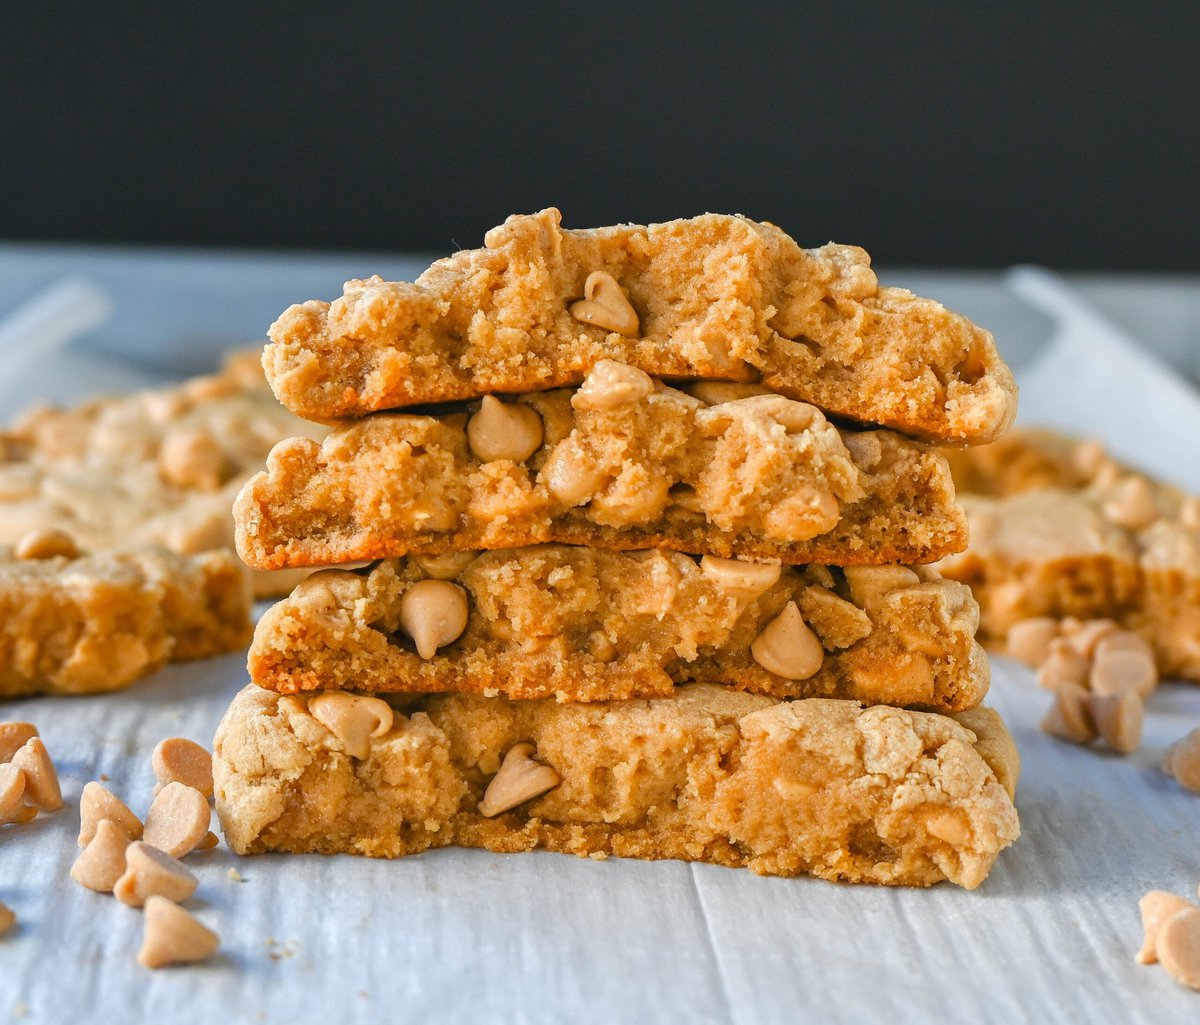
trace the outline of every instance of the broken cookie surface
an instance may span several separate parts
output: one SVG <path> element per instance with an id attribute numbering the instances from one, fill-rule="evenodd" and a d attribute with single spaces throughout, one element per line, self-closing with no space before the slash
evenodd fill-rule
<path id="1" fill-rule="evenodd" d="M 366 759 L 350 757 L 336 736 L 310 714 L 305 700 L 248 687 L 237 696 L 219 727 L 213 750 L 218 813 L 233 851 L 351 852 L 390 858 L 452 843 L 508 852 L 541 848 L 572 853 L 703 860 L 782 876 L 809 873 L 830 879 L 924 886 L 946 878 L 971 888 L 983 881 L 999 851 L 1017 838 L 1018 822 L 1011 800 L 1018 764 L 1015 748 L 997 714 L 982 709 L 952 717 L 835 700 L 781 701 L 697 684 L 668 698 L 587 704 L 444 695 L 406 701 L 386 734 L 372 739 Z M 513 760 L 494 802 L 479 803 Z"/>
<path id="2" fill-rule="evenodd" d="M 973 707 L 985 694 L 989 677 L 985 655 L 974 639 L 979 613 L 966 587 L 908 567 L 788 567 L 658 551 L 612 552 L 557 544 L 462 555 L 456 566 L 433 565 L 432 570 L 453 580 L 434 580 L 423 557 L 386 561 L 364 571 L 325 570 L 312 576 L 259 620 L 249 658 L 252 680 L 264 687 L 290 693 L 327 688 L 386 693 L 467 690 L 525 698 L 552 696 L 572 701 L 672 694 L 679 682 L 708 681 L 781 697 L 812 696 L 851 697 L 870 702 L 955 710 Z M 425 636 L 426 621 L 405 616 L 407 595 L 433 584 L 458 590 L 465 613 L 424 652 L 412 632 Z"/>
<path id="3" fill-rule="evenodd" d="M 863 249 L 832 244 L 806 251 L 774 225 L 714 214 L 649 226 L 625 225 L 589 230 L 563 230 L 557 209 L 511 218 L 487 234 L 484 249 L 462 251 L 434 264 L 412 284 L 373 279 L 348 282 L 340 300 L 293 305 L 272 326 L 263 365 L 283 405 L 308 418 L 325 421 L 418 404 L 576 385 L 601 359 L 616 359 L 658 376 L 749 381 L 857 421 L 881 424 L 911 435 L 961 444 L 988 441 L 1004 432 L 1015 414 L 1016 388 L 988 333 L 938 303 L 879 284 Z"/>

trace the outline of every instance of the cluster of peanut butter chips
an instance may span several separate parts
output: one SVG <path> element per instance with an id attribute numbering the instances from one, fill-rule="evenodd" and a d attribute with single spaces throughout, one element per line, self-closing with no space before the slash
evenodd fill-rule
<path id="1" fill-rule="evenodd" d="M 235 502 L 238 552 L 261 571 L 321 567 L 259 621 L 249 659 L 252 683 L 236 697 L 216 734 L 214 776 L 218 813 L 234 851 L 344 851 L 391 857 L 455 843 L 506 852 L 542 848 L 584 855 L 702 860 L 775 874 L 922 886 L 944 879 L 974 888 L 1017 835 L 1015 749 L 998 715 L 979 706 L 988 688 L 988 659 L 975 639 L 980 611 L 967 585 L 943 578 L 930 564 L 966 548 L 966 523 L 941 446 L 970 446 L 998 439 L 1013 420 L 1017 390 L 988 333 L 935 302 L 879 284 L 862 249 L 832 244 L 806 251 L 773 225 L 718 214 L 655 225 L 565 231 L 554 209 L 510 218 L 475 249 L 436 262 L 414 282 L 349 281 L 341 298 L 292 306 L 275 323 L 262 361 L 275 394 L 289 410 L 332 431 L 280 442 Z"/>

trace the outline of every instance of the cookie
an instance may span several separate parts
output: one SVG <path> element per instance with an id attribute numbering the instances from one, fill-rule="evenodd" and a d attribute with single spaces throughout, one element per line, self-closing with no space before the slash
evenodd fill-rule
<path id="1" fill-rule="evenodd" d="M 413 405 L 575 385 L 603 358 L 617 359 L 658 377 L 757 381 L 772 391 L 857 421 L 883 425 L 909 435 L 957 444 L 982 443 L 1001 436 L 1016 412 L 1016 386 L 987 332 L 931 300 L 879 285 L 864 250 L 833 244 L 806 251 L 774 225 L 714 214 L 648 226 L 626 225 L 590 230 L 562 230 L 557 209 L 511 218 L 488 233 L 482 250 L 463 250 L 432 265 L 415 283 L 352 280 L 334 303 L 311 301 L 290 308 L 272 325 L 263 363 L 279 401 L 302 417 L 326 421 Z"/>
<path id="2" fill-rule="evenodd" d="M 1042 487 L 996 496 L 961 494 L 970 525 L 969 550 L 938 563 L 944 575 L 970 585 L 980 605 L 983 636 L 1001 644 L 1014 624 L 1038 617 L 1073 617 L 1080 620 L 1108 619 L 1141 635 L 1153 647 L 1160 675 L 1200 681 L 1200 502 L 1171 488 L 1127 471 L 1105 459 L 1074 488 Z M 1021 445 L 1035 444 L 1026 436 Z"/>
<path id="3" fill-rule="evenodd" d="M 239 489 L 276 443 L 297 433 L 322 434 L 322 430 L 292 416 L 273 399 L 255 353 L 234 355 L 219 373 L 191 379 L 179 385 L 122 396 L 95 399 L 69 409 L 38 408 L 27 413 L 0 435 L 0 543 L 14 543 L 31 530 L 57 528 L 65 531 L 91 552 L 130 546 L 161 545 L 186 555 L 234 545 L 230 507 Z M 285 594 L 304 574 L 255 574 L 254 587 L 259 595 Z"/>
<path id="4" fill-rule="evenodd" d="M 285 692 L 330 688 L 377 692 L 471 691 L 520 698 L 554 697 L 567 702 L 670 695 L 682 681 L 712 682 L 778 697 L 837 697 L 942 710 L 964 710 L 981 702 L 990 681 L 986 657 L 974 640 L 979 612 L 967 588 L 920 567 L 786 567 L 689 556 L 664 551 L 610 552 L 559 544 L 519 549 L 380 562 L 368 571 L 323 570 L 307 579 L 259 620 L 249 658 L 250 676 L 258 685 Z"/>
<path id="5" fill-rule="evenodd" d="M 438 415 L 382 414 L 335 430 L 323 443 L 301 437 L 273 449 L 264 472 L 251 479 L 235 503 L 238 550 L 247 563 L 259 569 L 323 565 L 424 553 L 521 546 L 551 541 L 611 548 L 667 548 L 703 554 L 837 564 L 925 563 L 966 546 L 965 525 L 942 454 L 890 431 L 840 431 L 813 406 L 744 386 L 701 384 L 682 392 L 626 365 L 604 360 L 589 373 L 581 387 L 471 403 L 459 412 Z"/>
<path id="6" fill-rule="evenodd" d="M 0 546 L 0 698 L 31 694 L 93 693 L 121 688 L 173 661 L 190 660 L 240 650 L 251 634 L 250 595 L 246 572 L 230 550 L 218 550 L 187 557 L 164 549 L 147 547 L 85 555 L 76 551 L 69 537 L 51 531 L 23 538 L 16 546 Z"/>
<path id="7" fill-rule="evenodd" d="M 280 696 L 250 685 L 236 697 L 218 729 L 214 746 L 215 799 L 226 839 L 237 854 L 279 851 L 359 854 L 391 858 L 453 844 L 505 852 L 545 849 L 581 855 L 705 861 L 783 876 L 810 874 L 832 880 L 923 886 L 947 879 L 970 889 L 982 883 L 999 852 L 1017 838 L 1020 826 L 1012 801 L 1018 766 L 1016 750 L 998 715 L 984 708 L 952 717 L 830 699 L 783 701 L 705 685 L 691 685 L 666 698 L 589 705 L 444 694 L 371 711 L 375 734 L 353 754 L 322 720 L 331 718 L 317 697 Z"/>

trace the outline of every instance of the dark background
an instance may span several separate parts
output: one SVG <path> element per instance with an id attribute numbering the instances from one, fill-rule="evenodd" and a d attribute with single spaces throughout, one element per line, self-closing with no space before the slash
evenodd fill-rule
<path id="1" fill-rule="evenodd" d="M 1200 269 L 1200 4 L 1011 4 L 584 5 L 232 4 L 179 5 L 83 2 L 5 5 L 0 80 L 0 237 L 16 239 L 431 251 L 481 245 L 482 233 L 509 213 L 559 205 L 568 226 L 667 219 L 712 209 L 774 220 L 809 246 L 833 239 L 865 245 L 880 263 L 991 266 L 1027 260 L 1064 268 Z"/>

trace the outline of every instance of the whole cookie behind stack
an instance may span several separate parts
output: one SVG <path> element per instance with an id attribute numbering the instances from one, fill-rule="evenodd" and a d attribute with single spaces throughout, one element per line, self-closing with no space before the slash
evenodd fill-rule
<path id="1" fill-rule="evenodd" d="M 215 738 L 217 807 L 234 850 L 347 851 L 392 857 L 446 844 L 705 860 L 778 874 L 921 885 L 944 879 L 975 887 L 1019 830 L 1013 807 L 1017 754 L 998 715 L 975 708 L 987 690 L 987 659 L 974 639 L 979 610 L 968 591 L 925 565 L 965 547 L 964 524 L 944 457 L 917 438 L 974 444 L 998 436 L 1013 418 L 1016 390 L 987 333 L 932 302 L 877 285 L 863 251 L 838 245 L 806 252 L 773 226 L 713 215 L 655 226 L 563 231 L 557 211 L 544 211 L 489 232 L 486 248 L 439 261 L 415 284 L 352 281 L 343 300 L 293 307 L 273 326 L 264 364 L 280 401 L 304 417 L 345 420 L 322 442 L 282 442 L 236 501 L 238 551 L 258 570 L 383 559 L 363 569 L 330 569 L 312 576 L 259 622 L 249 661 L 253 684 L 235 699 Z"/>

